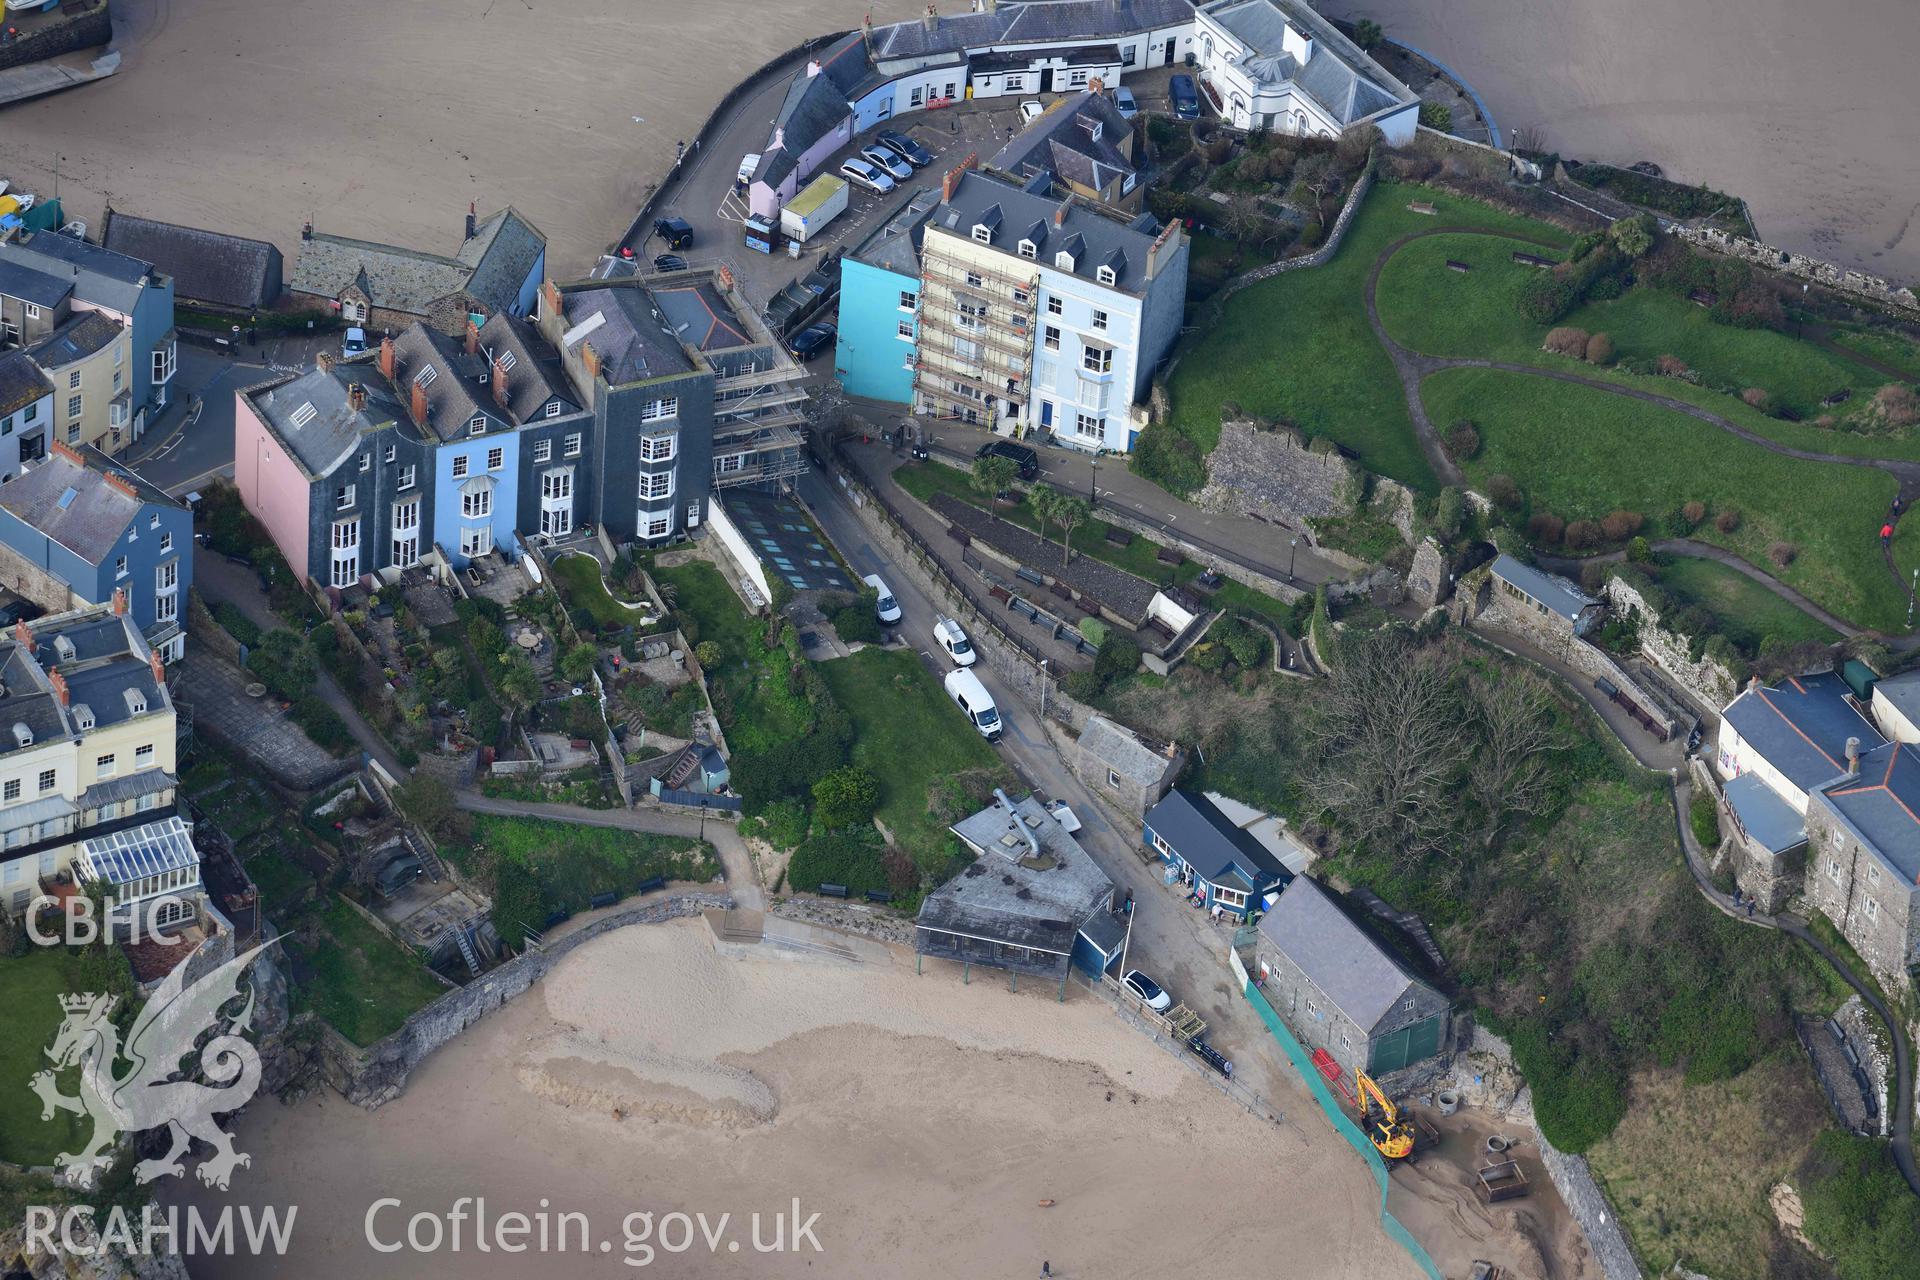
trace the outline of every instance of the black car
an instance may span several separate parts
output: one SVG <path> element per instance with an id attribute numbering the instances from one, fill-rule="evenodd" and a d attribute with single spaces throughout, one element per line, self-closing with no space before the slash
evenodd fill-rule
<path id="1" fill-rule="evenodd" d="M 666 253 L 655 256 L 653 260 L 653 269 L 657 272 L 683 271 L 687 269 L 688 263 L 686 259 L 676 254 Z"/>
<path id="2" fill-rule="evenodd" d="M 678 250 L 690 247 L 694 239 L 694 233 L 690 224 L 681 217 L 658 218 L 653 225 L 653 234 L 663 240 L 669 250 Z"/>
<path id="3" fill-rule="evenodd" d="M 896 130 L 883 130 L 875 136 L 874 142 L 916 167 L 923 167 L 933 162 L 933 154 L 910 137 Z"/>
<path id="4" fill-rule="evenodd" d="M 981 446 L 976 452 L 976 458 L 995 456 L 1007 458 L 1016 463 L 1019 478 L 1030 483 L 1039 475 L 1039 457 L 1032 448 L 1005 440 L 995 440 Z"/>
<path id="5" fill-rule="evenodd" d="M 1191 120 L 1199 118 L 1201 113 L 1199 95 L 1193 77 L 1183 74 L 1175 74 L 1169 81 L 1169 95 L 1173 113 L 1177 118 Z"/>
<path id="6" fill-rule="evenodd" d="M 832 323 L 821 322 L 808 326 L 793 337 L 789 343 L 790 354 L 797 360 L 804 362 L 812 359 L 833 344 L 837 331 Z"/>

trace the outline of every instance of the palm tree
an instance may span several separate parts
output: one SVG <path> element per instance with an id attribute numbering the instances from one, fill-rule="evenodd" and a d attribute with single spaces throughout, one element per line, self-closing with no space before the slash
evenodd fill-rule
<path id="1" fill-rule="evenodd" d="M 1052 503 L 1052 516 L 1055 522 L 1062 525 L 1063 567 L 1070 562 L 1071 554 L 1070 538 L 1072 530 L 1092 515 L 1092 507 L 1088 500 L 1077 495 L 1060 492 Z"/>
<path id="2" fill-rule="evenodd" d="M 1039 534 L 1044 542 L 1046 538 L 1046 528 L 1054 518 L 1059 499 L 1063 496 L 1060 491 L 1050 486 L 1042 485 L 1035 485 L 1028 491 L 1027 500 L 1029 508 L 1037 524 Z"/>
<path id="3" fill-rule="evenodd" d="M 994 454 L 977 457 L 972 465 L 971 474 L 973 486 L 991 499 L 1008 490 L 1017 474 L 1017 466 L 1012 459 Z"/>

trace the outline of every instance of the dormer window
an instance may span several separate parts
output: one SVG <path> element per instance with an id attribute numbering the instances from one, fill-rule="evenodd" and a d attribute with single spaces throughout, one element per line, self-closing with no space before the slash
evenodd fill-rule
<path id="1" fill-rule="evenodd" d="M 1063 251 L 1055 255 L 1054 264 L 1058 269 L 1072 273 L 1075 269 L 1075 259 L 1070 253 Z"/>
<path id="2" fill-rule="evenodd" d="M 126 703 L 130 714 L 134 716 L 144 715 L 147 710 L 147 702 L 143 691 L 133 688 L 123 690 Z"/>
<path id="3" fill-rule="evenodd" d="M 1097 282 L 1103 285 L 1111 286 L 1116 283 L 1117 277 L 1113 268 L 1103 265 L 1097 269 L 1096 274 Z"/>
<path id="4" fill-rule="evenodd" d="M 984 224 L 975 224 L 972 229 L 972 237 L 977 243 L 992 244 L 993 234 L 992 228 Z"/>
<path id="5" fill-rule="evenodd" d="M 89 732 L 94 729 L 96 722 L 94 714 L 89 706 L 84 703 L 75 703 L 72 709 L 73 716 L 76 727 L 83 732 Z"/>
<path id="6" fill-rule="evenodd" d="M 1032 240 L 1024 239 L 1019 242 L 1018 247 L 1019 256 L 1026 259 L 1035 259 L 1037 255 L 1037 247 Z"/>

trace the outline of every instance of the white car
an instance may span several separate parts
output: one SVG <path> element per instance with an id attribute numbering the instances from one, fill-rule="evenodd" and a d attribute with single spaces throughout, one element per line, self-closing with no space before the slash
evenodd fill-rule
<path id="1" fill-rule="evenodd" d="M 1171 996 L 1152 979 L 1140 970 L 1131 970 L 1125 975 L 1124 984 L 1128 990 L 1138 997 L 1153 1011 L 1157 1013 L 1164 1012 L 1171 1007 L 1172 1001 Z"/>
<path id="2" fill-rule="evenodd" d="M 859 154 L 870 163 L 885 172 L 898 181 L 909 180 L 913 174 L 913 166 L 886 147 L 876 143 L 863 148 Z"/>
<path id="3" fill-rule="evenodd" d="M 891 176 L 865 160 L 856 157 L 847 159 L 840 167 L 838 172 L 855 185 L 879 194 L 884 194 L 893 190 L 896 184 Z"/>
<path id="4" fill-rule="evenodd" d="M 1030 123 L 1044 113 L 1046 107 L 1038 100 L 1025 100 L 1020 103 L 1020 111 L 1023 124 Z"/>
<path id="5" fill-rule="evenodd" d="M 875 592 L 875 606 L 876 618 L 884 627 L 898 624 L 902 617 L 902 610 L 891 590 L 877 574 L 863 577 L 863 584 Z"/>
<path id="6" fill-rule="evenodd" d="M 956 620 L 943 618 L 937 622 L 934 633 L 937 642 L 957 667 L 971 667 L 976 661 L 978 656 L 966 634 Z"/>

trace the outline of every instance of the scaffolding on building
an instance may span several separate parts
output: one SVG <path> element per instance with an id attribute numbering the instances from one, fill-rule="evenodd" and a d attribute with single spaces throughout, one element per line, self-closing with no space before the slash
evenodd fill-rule
<path id="1" fill-rule="evenodd" d="M 923 253 L 922 287 L 919 305 L 919 337 L 914 364 L 916 390 L 921 407 L 962 417 L 984 411 L 990 423 L 999 416 L 1002 402 L 1011 416 L 1018 416 L 1030 398 L 1034 335 L 1039 289 L 1038 272 L 1026 273 L 948 257 L 937 249 L 938 237 L 930 237 Z"/>

